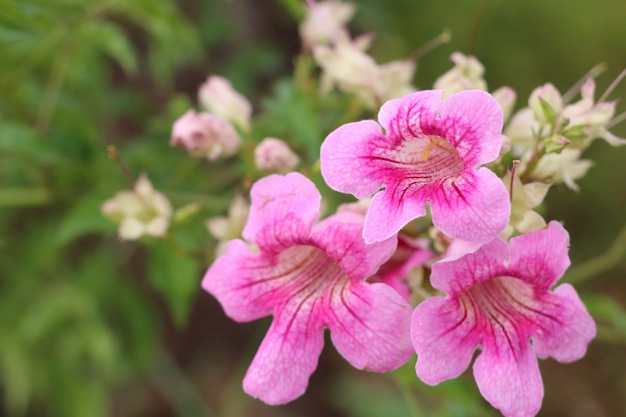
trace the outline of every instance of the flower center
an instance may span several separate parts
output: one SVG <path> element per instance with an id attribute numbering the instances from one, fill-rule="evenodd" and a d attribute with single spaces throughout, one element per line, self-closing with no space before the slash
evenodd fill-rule
<path id="1" fill-rule="evenodd" d="M 431 137 L 415 138 L 406 142 L 405 143 L 400 153 L 405 158 L 401 161 L 407 164 L 410 171 L 410 176 L 419 182 L 426 183 L 448 178 L 456 178 L 462 173 L 464 166 L 463 161 L 454 147 L 445 139 L 438 136 Z"/>
<path id="2" fill-rule="evenodd" d="M 475 285 L 460 296 L 460 300 L 466 311 L 472 311 L 476 316 L 484 331 L 491 332 L 487 329 L 503 334 L 515 333 L 519 335 L 527 336 L 532 333 L 536 316 L 541 313 L 540 307 L 535 299 L 533 287 L 520 279 L 507 276 L 500 276 Z"/>
<path id="3" fill-rule="evenodd" d="M 338 263 L 330 258 L 326 253 L 317 247 L 305 245 L 299 245 L 287 249 L 280 254 L 276 267 L 282 270 L 276 272 L 285 277 L 284 284 L 286 290 L 293 294 L 293 291 L 301 293 L 306 297 L 317 295 L 334 287 L 342 288 L 349 283 L 349 278 Z"/>

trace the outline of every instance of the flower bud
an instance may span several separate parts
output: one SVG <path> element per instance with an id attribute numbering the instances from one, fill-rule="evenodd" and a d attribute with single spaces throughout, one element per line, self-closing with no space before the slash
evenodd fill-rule
<path id="1" fill-rule="evenodd" d="M 557 115 L 563 110 L 563 100 L 558 90 L 551 83 L 547 83 L 542 86 L 535 89 L 531 94 L 529 100 L 529 107 L 531 108 L 536 119 L 542 124 L 548 123 L 553 124 Z"/>
<path id="2" fill-rule="evenodd" d="M 346 33 L 341 33 L 335 40 L 332 46 L 319 45 L 313 49 L 314 58 L 323 70 L 323 86 L 325 90 L 335 85 L 342 91 L 355 94 L 361 98 L 365 106 L 371 109 L 377 108 L 388 100 L 406 95 L 416 90 L 411 84 L 415 69 L 415 63 L 410 60 L 393 61 L 379 66 L 371 56 L 364 52 L 371 39 L 366 35 L 352 41 Z"/>
<path id="3" fill-rule="evenodd" d="M 493 92 L 492 95 L 500 105 L 503 111 L 503 118 L 505 122 L 508 120 L 511 115 L 515 105 L 516 97 L 516 92 L 510 87 L 501 87 Z"/>
<path id="4" fill-rule="evenodd" d="M 242 95 L 235 90 L 227 79 L 219 76 L 210 76 L 204 84 L 199 88 L 199 100 L 202 107 L 208 111 L 224 118 L 228 120 L 246 132 L 250 132 L 250 120 L 252 111 L 252 107 L 249 101 Z"/>
<path id="5" fill-rule="evenodd" d="M 152 185 L 146 175 L 142 174 L 136 182 L 134 191 L 120 191 L 111 199 L 104 202 L 101 206 L 102 213 L 108 218 L 119 225 L 119 237 L 123 240 L 135 240 L 144 235 L 160 237 L 165 235 L 172 213 L 171 205 L 163 194 L 154 190 Z"/>
<path id="6" fill-rule="evenodd" d="M 487 84 L 483 77 L 484 71 L 483 65 L 473 56 L 467 56 L 459 52 L 454 52 L 450 58 L 455 65 L 452 69 L 445 73 L 436 80 L 434 84 L 434 89 L 444 89 L 447 95 L 465 90 L 472 89 L 487 91 Z"/>
<path id="7" fill-rule="evenodd" d="M 241 195 L 235 195 L 228 210 L 228 216 L 220 216 L 207 219 L 205 223 L 207 229 L 212 236 L 218 240 L 218 244 L 216 250 L 216 257 L 225 252 L 228 241 L 241 237 L 242 232 L 247 221 L 249 212 L 249 205 L 245 198 Z"/>
<path id="8" fill-rule="evenodd" d="M 259 170 L 268 173 L 286 173 L 293 170 L 299 163 L 299 157 L 290 149 L 286 143 L 279 139 L 273 138 L 264 138 L 256 147 L 254 153 L 255 163 Z"/>
<path id="9" fill-rule="evenodd" d="M 220 156 L 229 156 L 235 153 L 241 144 L 241 138 L 236 130 L 230 122 L 223 118 L 214 114 L 206 113 L 197 113 L 193 110 L 189 110 L 174 123 L 172 133 L 170 144 L 187 149 L 192 155 L 199 156 L 205 156 L 210 160 L 214 160 Z"/>
<path id="10" fill-rule="evenodd" d="M 319 3 L 314 0 L 309 0 L 306 9 L 306 16 L 299 29 L 305 47 L 311 48 L 315 45 L 320 44 L 327 44 L 336 37 L 338 33 L 344 30 L 345 26 L 355 13 L 355 6 L 351 3 L 344 3 L 340 1 L 328 1 Z"/>

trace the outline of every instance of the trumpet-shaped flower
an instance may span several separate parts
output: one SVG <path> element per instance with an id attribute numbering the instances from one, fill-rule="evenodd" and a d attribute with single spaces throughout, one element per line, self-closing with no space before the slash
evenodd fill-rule
<path id="1" fill-rule="evenodd" d="M 479 242 L 491 240 L 507 225 L 510 209 L 507 190 L 499 178 L 488 169 L 480 166 L 498 158 L 501 146 L 502 110 L 498 102 L 486 92 L 471 90 L 454 94 L 441 101 L 442 91 L 422 91 L 385 103 L 379 111 L 379 124 L 371 120 L 361 121 L 341 126 L 328 136 L 321 147 L 321 172 L 328 185 L 333 189 L 363 198 L 375 193 L 365 219 L 364 238 L 368 243 L 386 239 L 395 234 L 411 220 L 426 215 L 425 203 L 430 203 L 433 224 L 450 237 Z"/>
<path id="2" fill-rule="evenodd" d="M 510 245 L 498 238 L 482 246 L 475 251 L 448 258 L 433 264 L 431 282 L 434 287 L 446 293 L 446 297 L 432 297 L 418 306 L 413 315 L 411 335 L 418 357 L 416 368 L 417 375 L 425 382 L 433 385 L 445 380 L 459 376 L 468 366 L 477 347 L 482 347 L 472 369 L 481 394 L 507 417 L 531 417 L 538 412 L 544 394 L 537 359 L 551 357 L 561 362 L 571 362 L 584 356 L 588 344 L 595 336 L 595 324 L 573 288 L 567 283 L 550 290 L 569 266 L 568 250 L 569 236 L 560 224 L 552 221 L 546 228 L 510 239 Z"/>
<path id="3" fill-rule="evenodd" d="M 332 342 L 340 353 L 355 367 L 372 371 L 388 371 L 403 365 L 412 354 L 409 336 L 411 308 L 397 292 L 385 284 L 365 282 L 394 251 L 396 246 L 395 237 L 367 246 L 362 239 L 362 217 L 349 212 L 339 213 L 316 224 L 319 213 L 321 196 L 311 181 L 296 172 L 285 176 L 273 175 L 258 181 L 251 189 L 251 211 L 242 236 L 259 249 L 255 251 L 243 240 L 234 240 L 229 243 L 225 254 L 216 260 L 204 277 L 203 288 L 217 298 L 228 316 L 237 321 L 249 321 L 273 314 L 273 321 L 244 379 L 243 385 L 246 392 L 270 404 L 279 404 L 293 400 L 305 391 L 310 376 L 315 369 L 324 341 L 324 327 L 329 328 Z"/>

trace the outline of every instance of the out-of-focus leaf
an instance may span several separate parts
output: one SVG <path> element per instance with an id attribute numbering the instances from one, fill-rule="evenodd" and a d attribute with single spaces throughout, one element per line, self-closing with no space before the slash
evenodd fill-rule
<path id="1" fill-rule="evenodd" d="M 22 20 L 23 14 L 20 8 L 15 0 L 0 0 L 0 20 L 8 20 L 16 22 Z M 1 40 L 1 34 L 0 37 Z"/>
<path id="2" fill-rule="evenodd" d="M 50 146 L 46 139 L 31 126 L 4 120 L 0 120 L 0 158 L 6 155 L 11 156 L 19 155 L 29 157 L 40 163 L 51 163 L 59 160 L 58 150 Z"/>
<path id="3" fill-rule="evenodd" d="M 200 287 L 199 266 L 196 261 L 177 252 L 164 242 L 157 242 L 151 248 L 148 272 L 150 280 L 166 300 L 173 316 L 174 322 L 178 325 L 184 325 L 191 304 Z"/>
<path id="4" fill-rule="evenodd" d="M 50 193 L 45 188 L 0 188 L 0 207 L 11 207 L 34 206 L 47 204 L 50 200 Z"/>
<path id="5" fill-rule="evenodd" d="M 25 39 L 29 39 L 33 37 L 33 34 L 27 31 L 20 30 L 0 27 L 0 44 L 7 44 Z"/>
<path id="6" fill-rule="evenodd" d="M 371 378 L 362 378 L 355 376 L 342 376 L 334 379 L 334 384 L 330 387 L 331 401 L 336 406 L 353 417 L 409 416 L 412 415 L 405 402 L 400 392 L 391 385 L 387 384 L 379 380 Z"/>
<path id="7" fill-rule="evenodd" d="M 429 417 L 485 417 L 497 414 L 491 412 L 489 408 L 485 406 L 476 386 L 469 380 L 461 377 L 445 381 L 433 387 L 425 384 L 415 375 L 415 357 L 406 364 L 394 372 L 394 376 L 398 383 L 403 385 L 421 394 L 421 398 L 416 400 L 428 400 L 422 407 L 426 410 Z"/>
<path id="8" fill-rule="evenodd" d="M 121 65 L 124 70 L 128 73 L 136 73 L 138 66 L 135 52 L 126 35 L 116 24 L 102 20 L 84 21 L 81 27 L 81 34 L 85 37 L 85 41 L 90 42 Z"/>
<path id="9" fill-rule="evenodd" d="M 115 226 L 103 216 L 100 210 L 100 206 L 105 200 L 112 196 L 102 191 L 98 191 L 87 195 L 79 199 L 75 205 L 63 219 L 60 224 L 54 240 L 57 245 L 62 246 L 70 242 L 74 239 L 88 233 L 101 232 L 107 232 L 115 230 Z"/>
<path id="10" fill-rule="evenodd" d="M 9 340 L 3 337 L 2 343 L 0 347 L 0 368 L 6 381 L 10 381 L 10 384 L 5 384 L 7 408 L 16 414 L 22 413 L 25 409 L 32 390 L 32 382 L 29 373 L 30 363 L 28 359 L 28 353 L 21 347 L 19 343 L 15 343 L 14 338 Z"/>
<path id="11" fill-rule="evenodd" d="M 275 88 L 275 96 L 263 103 L 268 113 L 266 116 L 270 121 L 281 120 L 280 126 L 272 125 L 276 132 L 272 135 L 291 142 L 296 147 L 302 147 L 306 149 L 311 159 L 314 160 L 319 157 L 319 148 L 323 140 L 320 124 L 313 104 L 309 97 L 295 90 L 291 80 L 285 80 L 278 83 Z"/>
<path id="12" fill-rule="evenodd" d="M 599 295 L 585 294 L 581 296 L 590 314 L 597 320 L 608 323 L 616 331 L 622 336 L 626 338 L 626 309 L 613 299 L 604 295 Z"/>

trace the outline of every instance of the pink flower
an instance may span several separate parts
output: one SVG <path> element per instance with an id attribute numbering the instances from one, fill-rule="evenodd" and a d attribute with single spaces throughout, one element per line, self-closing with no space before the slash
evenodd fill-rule
<path id="1" fill-rule="evenodd" d="M 193 110 L 189 110 L 174 123 L 172 130 L 171 145 L 186 148 L 192 155 L 201 156 L 205 156 L 210 160 L 214 160 L 221 156 L 229 156 L 234 154 L 238 149 L 241 143 L 241 138 L 232 124 L 222 117 L 208 113 L 197 113 Z"/>
<path id="2" fill-rule="evenodd" d="M 388 371 L 403 365 L 412 355 L 409 336 L 411 309 L 405 300 L 388 285 L 364 283 L 395 250 L 396 240 L 391 238 L 372 245 L 364 245 L 360 217 L 349 212 L 341 213 L 314 224 L 318 218 L 321 196 L 311 181 L 296 172 L 285 176 L 273 175 L 260 180 L 252 187 L 250 216 L 243 232 L 244 238 L 259 248 L 254 251 L 246 241 L 234 240 L 229 243 L 225 254 L 216 260 L 204 277 L 203 288 L 218 299 L 228 316 L 237 321 L 250 321 L 272 314 L 274 319 L 243 381 L 244 391 L 270 404 L 280 404 L 293 400 L 303 393 L 314 370 L 324 342 L 324 328 L 329 327 L 332 342 L 340 353 L 355 367 L 372 371 Z"/>
<path id="3" fill-rule="evenodd" d="M 465 240 L 483 242 L 491 240 L 507 225 L 510 209 L 507 190 L 502 182 L 492 171 L 479 166 L 498 158 L 501 145 L 502 111 L 497 101 L 486 92 L 471 90 L 454 94 L 441 101 L 442 91 L 422 91 L 385 103 L 379 111 L 379 124 L 371 120 L 361 121 L 341 126 L 328 136 L 321 147 L 321 173 L 331 188 L 363 198 L 375 193 L 365 220 L 364 237 L 368 243 L 386 239 L 395 234 L 411 220 L 426 215 L 425 203 L 430 203 L 433 224 L 448 236 Z"/>
<path id="4" fill-rule="evenodd" d="M 510 245 L 498 238 L 484 245 L 474 252 L 445 259 L 434 264 L 432 268 L 431 282 L 434 287 L 446 293 L 448 297 L 433 297 L 420 304 L 414 312 L 411 335 L 418 357 L 416 368 L 417 375 L 425 382 L 432 385 L 459 376 L 468 366 L 478 345 L 482 348 L 472 368 L 482 396 L 507 417 L 523 417 L 534 416 L 540 408 L 543 395 L 543 388 L 536 357 L 543 358 L 552 357 L 561 362 L 571 362 L 584 356 L 588 344 L 595 336 L 595 324 L 573 288 L 568 284 L 563 284 L 551 291 L 551 287 L 557 282 L 569 265 L 568 251 L 569 235 L 559 223 L 551 222 L 546 228 L 510 239 Z"/>

